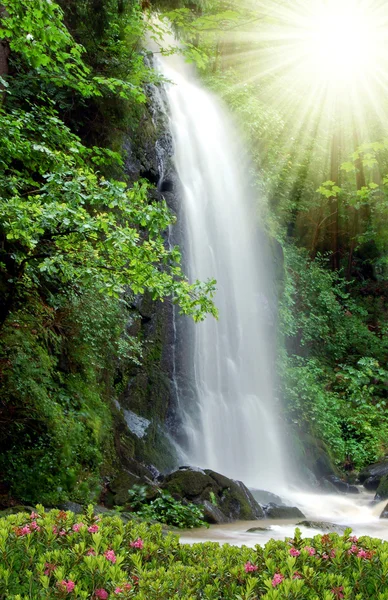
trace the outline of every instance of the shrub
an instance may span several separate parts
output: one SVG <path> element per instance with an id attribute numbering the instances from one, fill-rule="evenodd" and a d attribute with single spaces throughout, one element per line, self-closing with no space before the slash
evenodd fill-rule
<path id="1" fill-rule="evenodd" d="M 225 545 L 221 547 L 216 543 L 203 543 L 190 546 L 180 544 L 177 536 L 170 533 L 165 536 L 160 525 L 130 522 L 125 524 L 116 516 L 96 517 L 90 507 L 84 516 L 56 510 L 44 514 L 43 507 L 37 507 L 37 513 L 11 515 L 0 519 L 0 597 L 15 600 L 46 598 L 94 599 L 135 597 L 140 600 L 186 599 L 229 600 L 279 600 L 283 599 L 324 600 L 371 598 L 381 600 L 388 600 L 388 542 L 366 537 L 351 537 L 349 529 L 341 537 L 337 534 L 318 535 L 311 539 L 303 539 L 298 529 L 293 538 L 285 541 L 270 541 L 263 547 L 257 545 L 254 549 Z"/>
<path id="2" fill-rule="evenodd" d="M 158 496 L 149 502 L 147 500 L 146 487 L 135 485 L 129 492 L 131 507 L 136 510 L 137 516 L 147 521 L 157 521 L 180 528 L 191 528 L 204 526 L 208 525 L 203 520 L 204 516 L 201 507 L 191 503 L 184 503 L 176 499 L 168 492 L 163 490 L 159 490 Z"/>

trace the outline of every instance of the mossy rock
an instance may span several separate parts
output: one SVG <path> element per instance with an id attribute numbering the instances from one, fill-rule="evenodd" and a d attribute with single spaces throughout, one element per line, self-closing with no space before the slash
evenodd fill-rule
<path id="1" fill-rule="evenodd" d="M 205 521 L 211 524 L 220 524 L 227 523 L 231 521 L 218 507 L 209 501 L 205 500 L 202 505 L 203 507 L 203 512 Z"/>
<path id="2" fill-rule="evenodd" d="M 318 439 L 312 435 L 306 433 L 302 435 L 301 439 L 304 452 L 300 459 L 312 472 L 318 479 L 322 478 L 326 478 L 329 476 L 338 476 L 339 474 L 338 470 L 335 466 L 330 454 L 330 449 L 323 441 Z"/>
<path id="3" fill-rule="evenodd" d="M 127 470 L 122 470 L 109 482 L 108 489 L 104 497 L 104 503 L 108 508 L 112 508 L 114 506 L 125 506 L 129 504 L 129 496 L 128 491 L 135 485 L 152 485 L 153 483 L 151 472 L 145 467 L 135 461 L 131 461 L 131 471 Z"/>
<path id="4" fill-rule="evenodd" d="M 218 493 L 220 497 L 220 501 L 219 505 L 221 509 L 230 519 L 251 520 L 264 518 L 264 512 L 244 483 L 232 480 L 216 472 L 209 470 L 205 470 L 205 473 L 209 475 L 220 487 L 222 491 Z"/>
<path id="5" fill-rule="evenodd" d="M 199 504 L 212 503 L 223 515 L 223 521 L 217 511 L 217 516 L 209 513 L 206 517 L 210 523 L 216 518 L 218 522 L 229 522 L 235 520 L 253 520 L 264 517 L 263 511 L 244 484 L 230 479 L 220 474 L 210 470 L 203 471 L 198 469 L 185 468 L 168 475 L 160 486 L 167 490 L 174 496 L 182 500 L 187 500 Z"/>
<path id="6" fill-rule="evenodd" d="M 320 521 L 304 520 L 305 521 L 298 522 L 295 526 L 308 528 L 333 533 L 337 533 L 342 534 L 346 531 L 346 526 L 344 526 L 324 521 Z"/>
<path id="7" fill-rule="evenodd" d="M 279 506 L 271 503 L 264 508 L 266 517 L 272 519 L 286 519 L 305 518 L 305 515 L 297 507 Z"/>
<path id="8" fill-rule="evenodd" d="M 210 492 L 217 494 L 219 487 L 212 478 L 202 471 L 191 470 L 179 470 L 167 476 L 161 486 L 163 489 L 167 489 L 172 495 L 187 499 L 191 501 L 200 498 L 202 501 L 207 500 L 211 501 L 211 496 Z"/>
<path id="9" fill-rule="evenodd" d="M 376 491 L 375 500 L 384 500 L 388 499 L 388 475 L 386 475 L 381 478 L 380 482 Z"/>

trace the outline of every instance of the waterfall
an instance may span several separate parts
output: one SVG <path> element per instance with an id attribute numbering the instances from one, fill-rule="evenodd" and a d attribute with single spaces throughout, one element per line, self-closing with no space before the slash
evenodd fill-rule
<path id="1" fill-rule="evenodd" d="M 177 240 L 184 249 L 184 264 L 190 280 L 213 278 L 217 280 L 216 304 L 219 310 L 219 321 L 209 316 L 203 323 L 180 326 L 179 354 L 181 363 L 178 368 L 191 383 L 178 384 L 179 411 L 184 433 L 181 445 L 187 463 L 204 468 L 210 468 L 253 487 L 278 490 L 284 481 L 284 467 L 282 462 L 281 435 L 278 429 L 273 393 L 274 302 L 267 240 L 258 227 L 257 201 L 250 185 L 249 164 L 230 118 L 221 103 L 200 85 L 186 65 L 175 57 L 174 62 L 160 61 L 160 70 L 171 83 L 165 85 L 174 147 L 174 161 L 180 181 L 180 233 Z"/>

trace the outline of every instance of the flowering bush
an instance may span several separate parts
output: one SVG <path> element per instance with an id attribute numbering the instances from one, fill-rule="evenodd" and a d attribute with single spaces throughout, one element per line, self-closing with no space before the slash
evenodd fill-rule
<path id="1" fill-rule="evenodd" d="M 297 529 L 294 538 L 283 541 L 270 540 L 265 547 L 241 548 L 208 542 L 189 546 L 180 544 L 177 535 L 164 533 L 161 526 L 135 522 L 123 523 L 119 517 L 96 517 L 91 506 L 83 517 L 67 512 L 55 510 L 45 513 L 43 507 L 37 507 L 36 513 L 11 515 L 0 519 L 0 598 L 8 600 L 46 599 L 71 600 L 107 600 L 135 598 L 139 600 L 281 600 L 285 599 L 312 600 L 388 600 L 388 543 L 367 537 L 350 537 L 350 529 L 342 536 L 335 534 L 318 535 L 310 539 L 303 539 Z"/>

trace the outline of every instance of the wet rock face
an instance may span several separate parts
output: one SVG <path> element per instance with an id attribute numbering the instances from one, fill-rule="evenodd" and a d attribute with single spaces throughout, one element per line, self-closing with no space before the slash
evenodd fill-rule
<path id="1" fill-rule="evenodd" d="M 346 494 L 359 494 L 360 492 L 358 488 L 354 485 L 352 485 L 334 475 L 332 475 L 327 477 L 327 480 L 340 492 Z"/>
<path id="2" fill-rule="evenodd" d="M 153 464 L 160 470 L 165 472 L 176 467 L 178 463 L 175 449 L 169 436 L 176 426 L 176 405 L 174 379 L 174 364 L 175 336 L 172 304 L 168 299 L 164 302 L 156 302 L 148 295 L 127 299 L 131 308 L 127 328 L 128 333 L 141 341 L 143 345 L 141 365 L 129 364 L 117 377 L 122 391 L 116 404 L 115 419 L 115 446 L 122 468 L 132 471 L 131 466 L 127 466 L 127 457 L 145 464 Z M 176 212 L 179 202 L 179 194 L 177 190 L 177 177 L 173 161 L 173 147 L 163 90 L 159 85 L 149 84 L 147 88 L 148 101 L 138 129 L 129 133 L 124 145 L 126 174 L 132 183 L 143 177 L 156 187 L 150 191 L 150 201 L 166 202 L 172 211 Z M 170 243 L 166 231 L 166 246 Z"/>
<path id="3" fill-rule="evenodd" d="M 263 510 L 243 483 L 232 480 L 214 471 L 187 468 L 176 471 L 165 478 L 161 485 L 162 489 L 169 491 L 175 498 L 187 500 L 191 502 L 204 505 L 206 520 L 211 523 L 224 523 L 236 520 L 252 520 L 264 518 Z"/>
<path id="4" fill-rule="evenodd" d="M 384 476 L 388 476 L 388 461 L 387 460 L 375 463 L 365 468 L 359 475 L 359 479 L 366 489 L 374 491 L 377 490 L 381 481 Z"/>
<path id="5" fill-rule="evenodd" d="M 284 505 L 284 504 L 280 496 L 264 490 L 252 489 L 250 491 L 255 499 L 260 505 L 264 505 L 268 504 L 272 502 L 280 506 Z"/>

